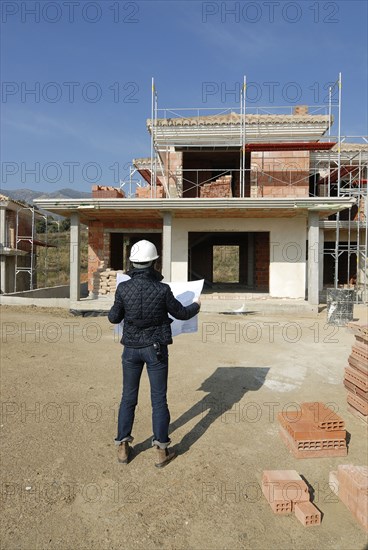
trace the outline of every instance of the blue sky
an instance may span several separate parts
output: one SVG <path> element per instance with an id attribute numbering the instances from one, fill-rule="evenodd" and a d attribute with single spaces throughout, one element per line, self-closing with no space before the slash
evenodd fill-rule
<path id="1" fill-rule="evenodd" d="M 133 157 L 150 156 L 150 141 L 145 122 L 151 113 L 151 76 L 155 77 L 159 108 L 184 107 L 219 108 L 238 106 L 238 92 L 244 73 L 249 84 L 247 107 L 305 104 L 314 106 L 326 103 L 326 86 L 342 73 L 342 133 L 348 135 L 367 135 L 367 3 L 363 1 L 244 1 L 211 2 L 191 1 L 40 1 L 5 1 L 1 2 L 2 32 L 2 68 L 1 127 L 2 187 L 6 189 L 27 188 L 52 192 L 65 186 L 88 192 L 92 184 L 115 185 L 127 172 L 128 165 Z"/>

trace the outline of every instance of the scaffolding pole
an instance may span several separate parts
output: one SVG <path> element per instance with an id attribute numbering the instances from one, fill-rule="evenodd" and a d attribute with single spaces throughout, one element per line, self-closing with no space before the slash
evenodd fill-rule
<path id="1" fill-rule="evenodd" d="M 242 180 L 241 193 L 241 197 L 244 198 L 245 194 L 245 153 L 246 131 L 246 77 L 244 74 L 243 80 L 243 84 L 242 105 L 242 109 L 243 115 L 241 121 L 241 125 L 243 126 L 242 147 Z"/>
<path id="2" fill-rule="evenodd" d="M 152 94 L 151 99 L 151 188 L 150 192 L 151 194 L 151 198 L 153 198 L 153 183 L 154 161 L 154 109 L 154 104 L 155 88 L 154 79 L 152 76 L 151 90 Z"/>
<path id="3" fill-rule="evenodd" d="M 338 160 L 337 183 L 337 196 L 340 197 L 341 179 L 341 73 L 340 71 L 338 81 Z M 339 256 L 340 222 L 340 212 L 337 212 L 336 217 L 336 227 L 335 250 L 335 255 L 334 284 L 335 290 L 338 286 L 338 278 Z"/>

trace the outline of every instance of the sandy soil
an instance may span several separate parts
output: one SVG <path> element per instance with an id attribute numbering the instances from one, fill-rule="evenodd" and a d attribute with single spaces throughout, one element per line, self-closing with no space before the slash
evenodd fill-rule
<path id="1" fill-rule="evenodd" d="M 201 314 L 198 334 L 179 336 L 170 348 L 169 402 L 172 420 L 172 440 L 180 456 L 163 470 L 154 468 L 155 452 L 150 446 L 151 416 L 147 375 L 143 375 L 134 432 L 135 453 L 129 466 L 118 465 L 114 443 L 117 414 L 121 391 L 121 347 L 105 317 L 89 318 L 74 317 L 64 310 L 2 306 L 0 310 L 2 332 L 1 371 L 2 414 L 1 423 L 2 444 L 1 451 L 2 480 L 1 549 L 7 549 L 170 549 L 320 549 L 362 550 L 367 543 L 367 536 L 349 512 L 328 487 L 328 473 L 342 463 L 364 464 L 367 456 L 366 426 L 346 411 L 346 393 L 342 384 L 343 371 L 355 337 L 346 329 L 326 326 L 324 313 L 317 319 L 281 317 L 233 316 Z M 348 458 L 294 459 L 278 436 L 277 413 L 288 405 L 317 400 L 332 404 L 345 419 L 351 437 Z M 321 527 L 304 528 L 294 516 L 275 517 L 259 489 L 263 469 L 296 469 L 314 487 L 314 501 L 323 514 Z"/>

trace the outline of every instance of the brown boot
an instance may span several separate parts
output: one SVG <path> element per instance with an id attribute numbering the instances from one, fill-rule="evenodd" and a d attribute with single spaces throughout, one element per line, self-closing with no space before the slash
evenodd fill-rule
<path id="1" fill-rule="evenodd" d="M 128 441 L 121 442 L 118 448 L 118 462 L 124 464 L 128 464 L 129 455 L 130 453 L 130 447 Z"/>
<path id="2" fill-rule="evenodd" d="M 169 451 L 169 449 L 168 448 L 162 449 L 160 447 L 156 446 L 157 452 L 157 454 L 158 462 L 154 464 L 158 468 L 162 468 L 168 464 L 169 462 L 177 456 L 175 452 L 176 451 Z"/>

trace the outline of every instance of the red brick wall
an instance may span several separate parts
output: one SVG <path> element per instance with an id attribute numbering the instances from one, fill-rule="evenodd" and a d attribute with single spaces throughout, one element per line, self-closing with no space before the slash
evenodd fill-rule
<path id="1" fill-rule="evenodd" d="M 261 290 L 269 291 L 269 276 L 270 254 L 270 238 L 268 232 L 255 232 L 255 238 L 254 242 L 255 246 L 255 285 L 256 289 Z"/>
<path id="2" fill-rule="evenodd" d="M 105 268 L 110 266 L 104 264 L 105 255 L 104 244 L 105 246 L 103 227 L 103 222 L 90 222 L 89 226 L 88 243 L 88 286 L 89 290 L 93 290 L 93 273 L 99 268 L 105 267 Z"/>
<path id="3" fill-rule="evenodd" d="M 232 197 L 231 184 L 231 175 L 227 176 L 223 176 L 211 183 L 203 184 L 200 188 L 200 198 L 228 198 Z"/>
<path id="4" fill-rule="evenodd" d="M 92 186 L 92 198 L 125 198 L 125 195 L 123 191 L 117 188 L 116 188 L 109 186 L 101 186 L 96 185 Z"/>
<path id="5" fill-rule="evenodd" d="M 309 160 L 310 156 L 308 151 L 283 151 L 281 152 L 273 151 L 271 152 L 253 152 L 251 155 L 251 184 L 257 181 L 258 192 L 256 196 L 263 197 L 309 197 Z"/>
<path id="6" fill-rule="evenodd" d="M 137 187 L 136 190 L 136 197 L 139 198 L 151 198 L 151 191 L 151 187 L 149 184 L 148 186 L 142 187 Z M 156 196 L 153 196 L 152 198 L 163 198 L 164 194 L 164 191 L 162 186 L 157 185 L 156 188 Z"/>
<path id="7" fill-rule="evenodd" d="M 110 236 L 109 229 L 120 229 L 123 234 L 124 229 L 135 229 L 139 232 L 144 232 L 145 229 L 162 229 L 162 221 L 143 221 L 109 222 L 90 222 L 89 226 L 88 245 L 88 287 L 89 291 L 93 291 L 94 273 L 100 268 L 110 268 Z"/>
<path id="8" fill-rule="evenodd" d="M 163 165 L 164 173 L 166 177 L 171 194 L 174 195 L 174 191 L 182 186 L 182 176 L 183 152 L 176 152 L 172 151 L 167 153 L 161 153 L 161 157 Z M 181 194 L 178 195 L 181 196 Z"/>

